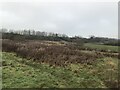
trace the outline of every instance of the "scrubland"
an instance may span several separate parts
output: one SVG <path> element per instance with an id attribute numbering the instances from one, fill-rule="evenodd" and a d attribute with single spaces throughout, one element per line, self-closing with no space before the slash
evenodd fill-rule
<path id="1" fill-rule="evenodd" d="M 119 53 L 117 49 L 116 50 L 117 46 L 112 48 L 114 48 L 115 49 L 110 49 L 113 47 L 108 46 L 108 48 L 104 49 L 104 46 L 100 46 L 102 47 L 98 49 L 91 45 L 95 45 L 93 44 L 88 45 L 88 44 L 81 46 L 77 45 L 77 43 L 68 42 L 62 41 L 54 41 L 36 40 L 32 40 L 16 41 L 7 39 L 3 39 L 2 42 L 2 50 L 3 80 L 3 88 L 17 87 L 22 88 L 42 88 L 46 87 L 51 88 L 114 88 L 118 87 L 118 60 Z"/>

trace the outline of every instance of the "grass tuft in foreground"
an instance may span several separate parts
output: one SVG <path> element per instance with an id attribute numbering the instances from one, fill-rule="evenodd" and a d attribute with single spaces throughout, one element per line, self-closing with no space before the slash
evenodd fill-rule
<path id="1" fill-rule="evenodd" d="M 100 59 L 96 61 L 91 65 L 83 64 L 71 64 L 65 67 L 65 68 L 57 66 L 50 66 L 49 64 L 43 63 L 42 64 L 32 61 L 34 60 L 29 60 L 21 58 L 16 56 L 16 54 L 3 52 L 2 54 L 3 56 L 3 73 L 3 88 L 46 88 L 44 87 L 53 88 L 104 88 L 109 87 L 109 88 L 113 87 L 117 87 L 117 83 L 118 77 L 117 78 L 118 71 L 117 73 L 118 67 L 117 68 L 118 61 L 117 63 L 118 59 L 112 58 L 107 58 Z"/>

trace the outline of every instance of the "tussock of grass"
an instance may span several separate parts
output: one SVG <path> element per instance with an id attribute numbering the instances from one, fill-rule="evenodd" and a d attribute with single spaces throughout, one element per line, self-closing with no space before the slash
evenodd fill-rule
<path id="1" fill-rule="evenodd" d="M 52 88 L 79 88 L 102 88 L 111 87 L 115 87 L 114 84 L 118 85 L 117 84 L 117 78 L 118 80 L 117 73 L 118 68 L 117 65 L 117 59 L 110 58 L 106 58 L 100 59 L 95 62 L 91 65 L 83 64 L 71 64 L 65 67 L 65 68 L 57 66 L 50 66 L 49 64 L 43 63 L 38 63 L 31 60 L 28 60 L 17 57 L 16 54 L 3 52 L 3 59 L 4 63 L 3 68 L 3 88 L 13 88 L 11 87 L 18 88 L 43 88 L 47 87 Z M 115 70 L 113 71 L 108 71 L 106 74 L 106 71 L 111 68 Z M 111 83 L 107 81 L 110 79 L 110 78 L 111 77 Z M 107 73 L 112 73 L 111 75 Z M 105 84 L 108 83 L 110 84 Z M 114 64 L 114 68 L 113 66 Z"/>

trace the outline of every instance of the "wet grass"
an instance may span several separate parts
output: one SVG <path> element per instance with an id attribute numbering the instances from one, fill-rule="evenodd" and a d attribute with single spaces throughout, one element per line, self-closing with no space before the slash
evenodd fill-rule
<path id="1" fill-rule="evenodd" d="M 114 58 L 107 57 L 105 58 L 99 59 L 92 64 L 91 65 L 83 64 L 69 64 L 68 66 L 64 67 L 55 66 L 51 66 L 47 63 L 41 63 L 41 64 L 32 60 L 22 59 L 24 58 L 17 57 L 15 53 L 10 53 L 2 52 L 3 68 L 2 72 L 3 80 L 3 88 L 106 88 L 117 87 L 118 73 L 118 59 Z"/>

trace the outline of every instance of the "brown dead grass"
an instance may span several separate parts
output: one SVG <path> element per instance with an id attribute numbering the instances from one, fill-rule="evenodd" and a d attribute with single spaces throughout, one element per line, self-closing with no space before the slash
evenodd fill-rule
<path id="1" fill-rule="evenodd" d="M 49 41 L 37 41 L 37 40 L 35 41 L 31 40 L 22 42 L 20 41 L 4 40 L 3 41 L 2 45 L 3 47 L 3 51 L 12 52 L 18 53 L 16 54 L 20 56 L 21 56 L 21 57 L 29 59 L 34 59 L 32 60 L 37 61 L 41 63 L 46 62 L 44 63 L 49 63 L 50 65 L 65 66 L 72 63 L 83 63 L 90 64 L 94 62 L 97 58 L 99 58 L 103 57 L 103 54 L 97 52 L 95 53 L 89 53 L 83 52 L 79 49 L 76 48 L 74 44 L 66 44 L 66 42 L 62 42 L 61 44 L 61 42 Z"/>

